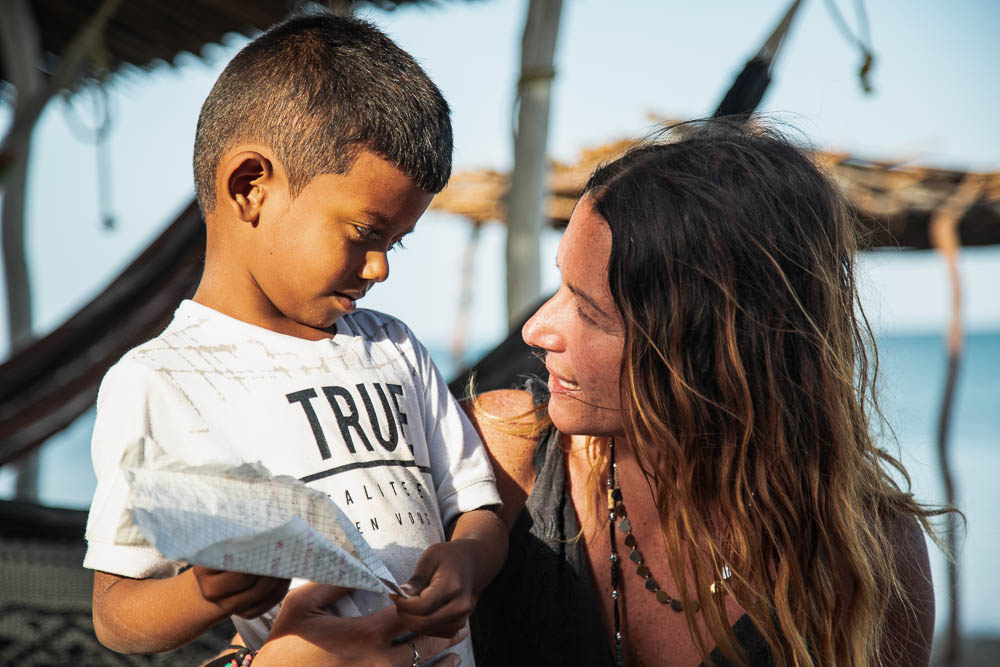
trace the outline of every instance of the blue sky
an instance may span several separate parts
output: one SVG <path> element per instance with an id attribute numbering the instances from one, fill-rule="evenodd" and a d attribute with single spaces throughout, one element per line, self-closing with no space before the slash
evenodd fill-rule
<path id="1" fill-rule="evenodd" d="M 860 53 L 836 27 L 825 1 L 806 0 L 779 57 L 764 110 L 795 126 L 812 144 L 875 158 L 900 159 L 943 167 L 1000 169 L 1000 125 L 995 121 L 1000 102 L 1000 44 L 992 34 L 1000 23 L 1000 2 L 866 1 L 876 60 L 873 95 L 862 94 L 857 75 Z M 105 286 L 191 198 L 190 156 L 197 111 L 215 76 L 245 40 L 234 36 L 204 49 L 200 59 L 186 54 L 149 72 L 130 71 L 116 77 L 109 93 L 114 122 L 110 139 L 113 207 L 118 229 L 109 233 L 101 228 L 97 203 L 96 150 L 70 133 L 67 113 L 91 121 L 92 97 L 81 95 L 71 108 L 60 99 L 50 104 L 37 131 L 29 186 L 28 239 L 38 334 L 53 328 Z M 549 154 L 570 161 L 582 148 L 625 136 L 639 136 L 651 129 L 650 113 L 679 118 L 709 115 L 747 58 L 755 52 L 785 10 L 786 0 L 680 2 L 662 1 L 608 3 L 597 0 L 566 0 L 557 51 Z M 452 104 L 456 140 L 455 167 L 508 169 L 512 161 L 511 113 L 526 2 L 497 0 L 365 13 L 421 61 Z M 468 226 L 449 215 L 427 214 L 405 251 L 392 258 L 393 276 L 367 299 L 366 305 L 399 314 L 431 345 L 447 345 L 457 306 L 457 275 Z M 943 327 L 948 307 L 944 268 L 931 253 L 881 252 L 862 259 L 866 299 L 880 329 L 892 332 L 937 331 Z M 503 334 L 503 227 L 488 224 L 478 254 L 470 347 L 486 347 Z M 991 292 L 1000 279 L 1000 249 L 970 249 L 964 253 L 966 322 L 975 330 L 1000 330 L 1000 308 Z M 543 252 L 547 286 L 558 280 L 551 262 L 558 237 L 548 234 Z M 856 28 L 855 2 L 836 0 L 848 23 Z M 0 334 L 0 350 L 6 349 L 5 326 Z"/>

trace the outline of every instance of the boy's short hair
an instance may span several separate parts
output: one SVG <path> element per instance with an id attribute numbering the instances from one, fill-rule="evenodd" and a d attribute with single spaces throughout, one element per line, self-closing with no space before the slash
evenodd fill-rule
<path id="1" fill-rule="evenodd" d="M 292 18 L 269 29 L 242 49 L 225 68 L 205 101 L 199 117 L 194 148 L 194 173 L 198 200 L 204 214 L 214 210 L 216 169 L 225 151 L 235 142 L 259 142 L 267 145 L 286 168 L 291 196 L 296 196 L 315 176 L 325 173 L 343 174 L 350 170 L 358 149 L 367 149 L 394 164 L 424 190 L 433 194 L 443 189 L 451 173 L 452 133 L 449 108 L 441 93 L 415 60 L 368 21 L 329 15 Z"/>

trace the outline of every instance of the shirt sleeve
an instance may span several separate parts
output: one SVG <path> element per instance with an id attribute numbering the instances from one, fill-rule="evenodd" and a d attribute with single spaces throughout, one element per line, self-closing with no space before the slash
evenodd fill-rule
<path id="1" fill-rule="evenodd" d="M 92 441 L 92 457 L 97 483 L 88 518 L 86 531 L 87 549 L 83 565 L 88 568 L 134 578 L 167 577 L 177 573 L 181 564 L 167 560 L 153 547 L 147 544 L 132 522 L 127 503 L 129 488 L 122 469 L 122 458 L 126 450 L 136 444 L 144 445 L 141 449 L 147 451 L 152 439 L 151 416 L 158 407 L 153 372 L 125 359 L 111 368 L 102 381 L 97 398 L 97 414 Z"/>
<path id="2" fill-rule="evenodd" d="M 422 382 L 424 407 L 423 417 L 431 468 L 443 525 L 447 527 L 460 514 L 484 507 L 500 507 L 501 500 L 496 488 L 495 477 L 484 446 L 473 426 L 449 390 L 447 384 L 424 346 L 410 332 L 418 373 Z"/>

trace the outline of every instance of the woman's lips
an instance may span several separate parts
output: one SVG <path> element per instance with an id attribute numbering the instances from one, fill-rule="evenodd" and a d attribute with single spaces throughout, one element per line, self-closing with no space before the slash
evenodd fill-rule
<path id="1" fill-rule="evenodd" d="M 571 393 L 580 391 L 580 386 L 560 376 L 548 369 L 549 376 L 549 388 L 551 393 Z"/>

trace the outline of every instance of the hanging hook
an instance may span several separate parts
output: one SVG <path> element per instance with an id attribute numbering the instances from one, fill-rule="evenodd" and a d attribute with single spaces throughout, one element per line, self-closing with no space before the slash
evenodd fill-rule
<path id="1" fill-rule="evenodd" d="M 113 202 L 111 168 L 111 157 L 109 140 L 112 123 L 112 117 L 110 99 L 105 82 L 93 81 L 73 94 L 64 94 L 65 116 L 71 132 L 78 141 L 95 145 L 96 149 L 96 162 L 98 193 L 98 206 L 102 227 L 106 230 L 113 230 L 116 225 L 116 219 L 112 211 Z M 93 95 L 95 115 L 98 121 L 92 128 L 78 116 L 74 102 L 86 90 Z"/>

